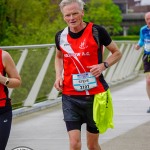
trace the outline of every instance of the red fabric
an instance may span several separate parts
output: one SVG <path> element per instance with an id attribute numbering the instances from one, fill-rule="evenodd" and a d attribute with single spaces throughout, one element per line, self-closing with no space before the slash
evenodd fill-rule
<path id="1" fill-rule="evenodd" d="M 0 107 L 4 107 L 6 104 L 6 100 L 0 100 Z"/>
<path id="2" fill-rule="evenodd" d="M 4 88 L 5 87 L 2 83 L 1 85 L 0 83 L 0 107 L 4 107 L 6 102 L 6 100 L 1 100 L 1 99 L 5 99 L 6 98 L 6 94 Z M 4 74 L 4 67 L 2 61 L 2 51 L 0 48 L 0 72 L 3 76 Z"/>

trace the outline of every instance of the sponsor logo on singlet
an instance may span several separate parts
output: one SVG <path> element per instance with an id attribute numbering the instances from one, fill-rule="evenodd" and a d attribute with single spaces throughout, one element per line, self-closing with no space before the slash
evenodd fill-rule
<path id="1" fill-rule="evenodd" d="M 79 47 L 81 49 L 86 49 L 88 46 L 85 38 L 82 43 L 81 41 L 81 43 Z"/>

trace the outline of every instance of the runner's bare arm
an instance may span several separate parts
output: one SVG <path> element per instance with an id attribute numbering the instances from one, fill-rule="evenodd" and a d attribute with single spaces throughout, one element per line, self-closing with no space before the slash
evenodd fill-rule
<path id="1" fill-rule="evenodd" d="M 111 52 L 111 55 L 105 60 L 103 61 L 107 62 L 109 67 L 111 66 L 120 60 L 122 55 L 121 52 L 120 52 L 118 47 L 115 42 L 112 41 L 108 46 L 105 47 Z M 104 65 L 104 63 L 100 63 L 102 64 L 96 64 L 91 66 L 87 66 L 87 68 L 89 68 L 91 73 L 96 77 L 99 77 L 102 72 L 106 69 Z"/>
<path id="2" fill-rule="evenodd" d="M 62 91 L 63 83 L 63 79 L 62 75 L 63 71 L 63 55 L 61 51 L 56 49 L 55 62 L 55 66 L 56 76 L 56 80 L 54 84 L 55 88 L 60 91 Z"/>

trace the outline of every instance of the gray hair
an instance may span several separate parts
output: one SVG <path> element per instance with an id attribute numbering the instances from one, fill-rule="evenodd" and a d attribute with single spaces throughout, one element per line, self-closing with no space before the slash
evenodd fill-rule
<path id="1" fill-rule="evenodd" d="M 74 2 L 78 3 L 78 4 L 80 7 L 82 11 L 84 8 L 85 2 L 84 4 L 83 0 L 62 0 L 60 4 L 59 5 L 61 11 L 61 13 L 64 6 L 65 8 L 65 6 L 70 4 Z"/>
<path id="2" fill-rule="evenodd" d="M 146 12 L 148 13 L 145 13 L 145 19 L 149 14 L 150 16 L 150 12 Z"/>

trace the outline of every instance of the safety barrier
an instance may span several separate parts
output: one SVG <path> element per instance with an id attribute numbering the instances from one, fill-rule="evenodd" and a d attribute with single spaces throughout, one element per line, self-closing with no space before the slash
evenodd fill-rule
<path id="1" fill-rule="evenodd" d="M 104 75 L 106 80 L 109 84 L 110 85 L 118 84 L 119 82 L 123 82 L 131 79 L 137 76 L 140 70 L 141 70 L 142 64 L 142 53 L 143 53 L 142 49 L 138 50 L 135 50 L 135 42 L 129 41 L 117 41 L 117 43 L 121 52 L 122 52 L 122 57 L 120 61 L 112 66 L 104 72 Z M 108 56 L 110 55 L 109 53 Z"/>
<path id="2" fill-rule="evenodd" d="M 142 50 L 137 51 L 135 50 L 134 49 L 135 42 L 129 41 L 116 41 L 123 55 L 121 60 L 120 61 L 103 72 L 103 76 L 104 75 L 106 80 L 110 86 L 116 84 L 129 80 L 136 77 L 141 69 L 142 61 L 141 56 L 142 58 Z M 47 49 L 48 47 L 48 53 L 46 59 L 45 59 L 41 68 L 35 80 L 27 97 L 24 101 L 23 106 L 27 107 L 29 106 L 33 106 L 35 103 L 45 75 L 49 65 L 51 63 L 51 59 L 55 51 L 55 44 L 42 44 L 40 45 L 35 45 L 15 46 L 6 46 L 0 47 L 4 50 L 7 50 L 9 53 L 9 50 L 20 50 L 22 51 L 21 56 L 17 64 L 16 65 L 19 74 L 22 68 L 22 67 L 26 60 L 28 56 L 28 53 L 30 49 L 37 49 L 42 48 Z M 54 88 L 50 89 L 49 93 L 47 96 L 46 100 L 55 100 L 58 96 L 59 92 L 53 87 Z M 13 91 L 12 89 L 9 89 L 10 93 L 10 97 Z M 108 54 L 104 57 L 107 57 L 111 54 Z"/>

